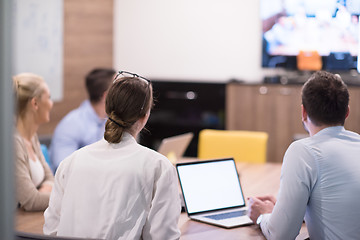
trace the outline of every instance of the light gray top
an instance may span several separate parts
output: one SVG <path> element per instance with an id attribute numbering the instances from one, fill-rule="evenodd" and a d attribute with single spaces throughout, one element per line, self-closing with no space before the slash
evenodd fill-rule
<path id="1" fill-rule="evenodd" d="M 284 157 L 281 176 L 280 189 L 272 214 L 264 214 L 261 224 L 261 228 L 267 239 L 295 239 L 299 232 L 304 218 L 309 232 L 310 239 L 358 239 L 360 235 L 359 219 L 360 215 L 359 207 L 360 191 L 360 136 L 356 133 L 345 130 L 342 126 L 324 128 L 314 136 L 297 141 L 291 144 Z"/>

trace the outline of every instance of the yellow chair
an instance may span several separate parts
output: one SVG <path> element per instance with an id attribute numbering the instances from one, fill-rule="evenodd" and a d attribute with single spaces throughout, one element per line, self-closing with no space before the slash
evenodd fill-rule
<path id="1" fill-rule="evenodd" d="M 199 135 L 198 150 L 198 158 L 201 159 L 224 158 L 229 157 L 233 157 L 236 162 L 265 163 L 267 150 L 268 133 L 264 132 L 252 131 L 248 131 L 216 130 L 205 129 L 200 131 Z"/>

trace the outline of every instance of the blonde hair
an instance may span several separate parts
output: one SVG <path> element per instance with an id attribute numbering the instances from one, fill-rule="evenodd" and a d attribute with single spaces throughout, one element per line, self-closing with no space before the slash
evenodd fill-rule
<path id="1" fill-rule="evenodd" d="M 43 93 L 45 88 L 44 87 L 45 82 L 43 78 L 41 76 L 31 73 L 22 73 L 17 75 L 13 76 L 13 86 L 15 98 L 16 114 L 17 117 L 21 116 L 25 113 L 27 105 L 27 104 L 32 98 L 36 97 L 40 97 L 42 93 Z"/>

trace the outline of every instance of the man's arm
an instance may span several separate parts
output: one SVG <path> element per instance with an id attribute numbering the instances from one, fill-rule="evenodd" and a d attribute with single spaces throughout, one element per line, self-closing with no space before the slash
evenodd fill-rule
<path id="1" fill-rule="evenodd" d="M 271 214 L 259 211 L 263 216 L 260 225 L 263 233 L 267 239 L 295 239 L 299 233 L 304 217 L 311 191 L 316 181 L 317 171 L 313 157 L 308 149 L 304 145 L 295 142 L 288 149 L 284 157 L 280 185 L 280 189 L 276 203 Z M 262 202 L 260 205 L 262 208 L 266 201 L 258 200 Z M 255 209 L 259 209 L 261 207 L 255 207 Z"/>
<path id="2" fill-rule="evenodd" d="M 249 203 L 248 203 L 250 207 L 249 208 L 248 214 L 251 219 L 254 223 L 257 223 L 257 219 L 258 219 L 260 215 L 272 212 L 276 201 L 275 197 L 271 196 L 263 196 L 259 197 L 252 197 L 248 198 Z"/>

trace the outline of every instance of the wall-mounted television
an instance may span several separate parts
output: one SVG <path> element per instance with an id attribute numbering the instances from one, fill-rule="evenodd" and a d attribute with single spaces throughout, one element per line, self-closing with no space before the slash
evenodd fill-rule
<path id="1" fill-rule="evenodd" d="M 360 50 L 359 42 L 360 34 L 359 18 L 360 12 L 360 0 L 260 0 L 260 10 L 262 22 L 262 66 L 268 68 L 273 68 L 280 67 L 294 70 L 298 69 L 297 58 L 300 52 L 309 51 L 315 52 L 320 55 L 322 63 L 322 69 L 343 69 L 345 70 L 357 68 L 357 60 Z"/>

